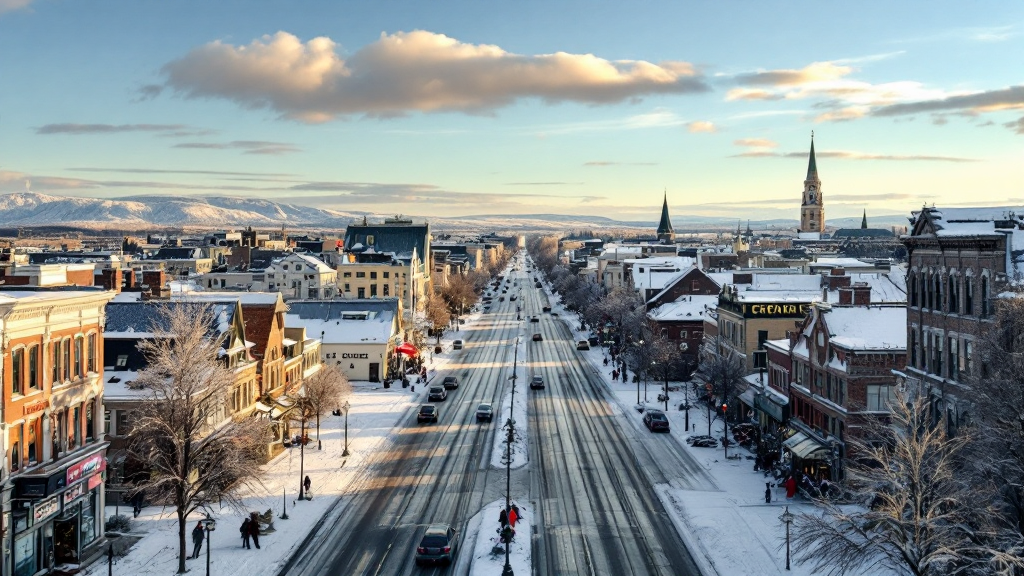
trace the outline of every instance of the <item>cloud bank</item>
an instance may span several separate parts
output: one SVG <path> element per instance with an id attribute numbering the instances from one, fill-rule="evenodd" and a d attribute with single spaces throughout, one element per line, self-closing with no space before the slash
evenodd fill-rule
<path id="1" fill-rule="evenodd" d="M 324 36 L 305 41 L 283 31 L 239 47 L 218 41 L 201 46 L 162 67 L 167 86 L 185 97 L 226 99 L 251 109 L 271 109 L 289 118 L 310 122 L 323 122 L 350 115 L 385 117 L 420 112 L 487 113 L 522 99 L 535 98 L 548 103 L 575 102 L 595 105 L 616 103 L 658 94 L 683 94 L 709 91 L 709 87 L 693 65 L 678 61 L 655 63 L 633 60 L 608 60 L 589 54 L 558 53 L 537 55 L 513 54 L 493 45 L 464 43 L 444 35 L 425 31 L 385 34 L 346 59 L 339 55 L 335 42 Z"/>

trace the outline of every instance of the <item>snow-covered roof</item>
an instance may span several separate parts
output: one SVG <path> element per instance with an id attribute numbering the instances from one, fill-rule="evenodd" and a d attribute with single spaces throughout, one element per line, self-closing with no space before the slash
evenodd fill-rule
<path id="1" fill-rule="evenodd" d="M 860 268 L 874 268 L 874 264 L 862 261 L 856 258 L 834 257 L 820 257 L 808 265 L 811 267 L 829 267 L 849 269 Z"/>
<path id="2" fill-rule="evenodd" d="M 651 310 L 648 315 L 653 321 L 676 321 L 703 320 L 708 310 L 717 308 L 718 295 L 695 295 L 693 296 L 684 296 L 680 300 L 664 304 Z"/>
<path id="3" fill-rule="evenodd" d="M 180 294 L 172 294 L 172 299 L 184 301 L 201 301 L 206 302 L 229 301 L 237 301 L 244 305 L 275 305 L 281 298 L 280 292 L 245 292 L 223 291 L 203 291 L 203 292 Z"/>
<path id="4" fill-rule="evenodd" d="M 873 273 L 867 272 L 847 274 L 851 279 L 851 284 L 864 283 L 869 285 L 871 289 L 871 304 L 906 304 L 907 298 L 906 278 L 903 271 L 898 270 L 894 272 L 877 272 Z M 839 302 L 839 290 L 829 291 L 828 301 L 832 303 Z"/>
<path id="5" fill-rule="evenodd" d="M 833 345 L 852 350 L 880 350 L 905 351 L 907 344 L 907 311 L 905 307 L 890 306 L 876 307 L 852 306 L 854 307 L 835 307 L 830 310 L 823 311 L 822 315 L 830 334 L 830 340 Z"/>
<path id="6" fill-rule="evenodd" d="M 337 320 L 305 319 L 293 314 L 287 313 L 285 325 L 302 325 L 310 335 L 321 335 L 320 339 L 325 345 L 342 344 L 353 344 L 386 343 L 393 335 L 393 318 L 380 316 L 363 320 L 335 319 Z"/>
<path id="7" fill-rule="evenodd" d="M 131 370 L 122 370 L 112 371 L 108 368 L 104 371 L 103 384 L 103 401 L 131 400 L 137 400 L 149 397 L 152 394 L 150 390 L 143 388 L 133 388 L 129 385 L 138 378 L 139 372 Z"/>

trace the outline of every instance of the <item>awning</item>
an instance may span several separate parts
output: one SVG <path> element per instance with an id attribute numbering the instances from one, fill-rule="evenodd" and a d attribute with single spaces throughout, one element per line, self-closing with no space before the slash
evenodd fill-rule
<path id="1" fill-rule="evenodd" d="M 754 398 L 756 394 L 756 389 L 750 388 L 744 392 L 739 396 L 739 400 L 753 409 L 755 407 Z"/>
<path id="2" fill-rule="evenodd" d="M 815 439 L 800 432 L 798 432 L 783 443 L 784 447 L 792 453 L 795 457 L 806 460 L 821 460 L 830 454 L 830 449 Z"/>
<path id="3" fill-rule="evenodd" d="M 415 356 L 418 352 L 415 346 L 409 343 L 405 343 L 398 346 L 394 349 L 400 353 L 409 356 Z"/>

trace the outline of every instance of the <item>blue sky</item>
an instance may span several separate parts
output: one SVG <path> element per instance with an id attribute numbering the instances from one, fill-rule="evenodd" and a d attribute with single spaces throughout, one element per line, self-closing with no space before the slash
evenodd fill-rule
<path id="1" fill-rule="evenodd" d="M 674 214 L 796 219 L 810 136 L 814 130 L 827 217 L 906 213 L 923 205 L 1024 205 L 1024 3 L 1012 2 L 532 2 L 121 1 L 0 0 L 0 193 L 25 191 L 106 198 L 143 195 L 231 195 L 266 198 L 337 209 L 427 215 L 578 213 L 630 220 L 656 219 L 664 189 Z"/>

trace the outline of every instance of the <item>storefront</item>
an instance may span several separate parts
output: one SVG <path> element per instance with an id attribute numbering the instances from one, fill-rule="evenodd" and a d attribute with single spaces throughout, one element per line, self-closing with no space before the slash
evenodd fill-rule
<path id="1" fill-rule="evenodd" d="M 48 469 L 13 478 L 14 490 L 12 499 L 11 526 L 11 549 L 14 554 L 14 576 L 31 576 L 42 570 L 50 571 L 57 567 L 78 565 L 83 557 L 83 552 L 102 535 L 103 478 L 106 462 L 105 449 L 75 460 L 69 464 L 59 464 Z"/>
<path id="2" fill-rule="evenodd" d="M 806 475 L 813 480 L 819 481 L 823 478 L 832 481 L 838 481 L 838 471 L 834 470 L 835 452 L 838 448 L 817 437 L 813 432 L 796 430 L 783 444 L 786 451 L 791 453 L 794 473 Z"/>

